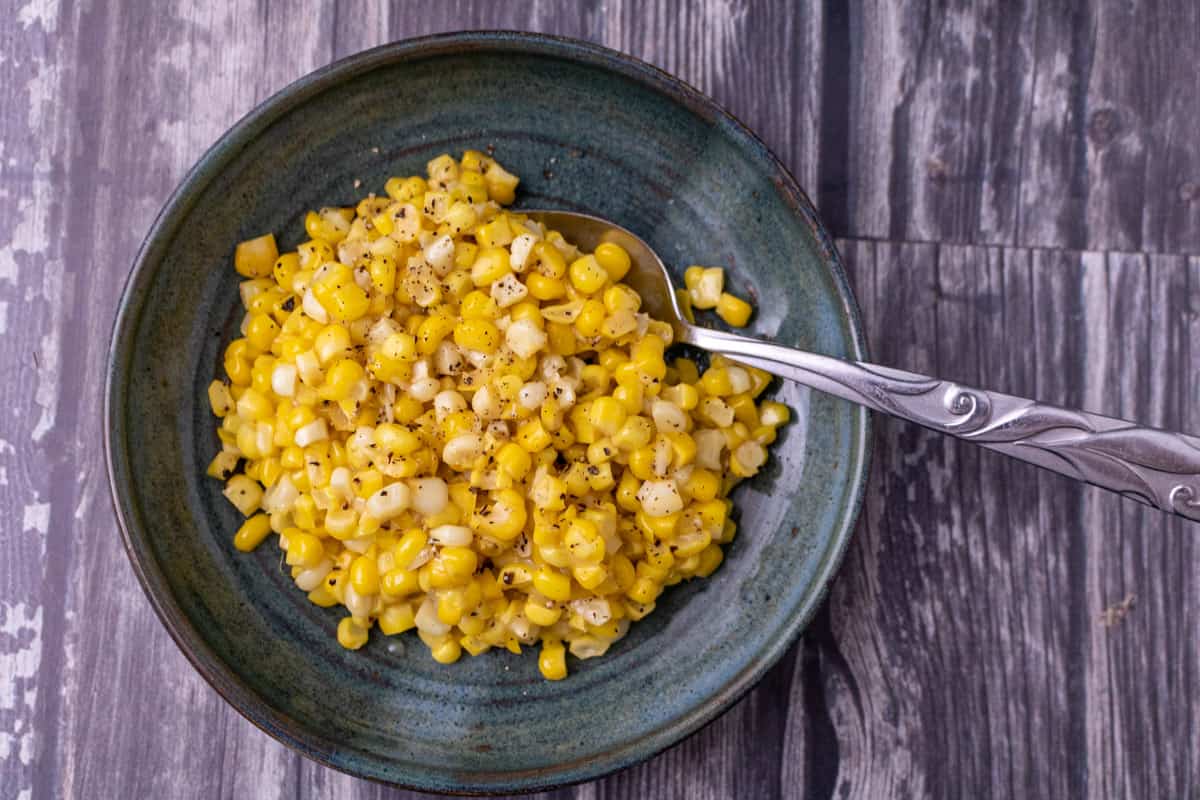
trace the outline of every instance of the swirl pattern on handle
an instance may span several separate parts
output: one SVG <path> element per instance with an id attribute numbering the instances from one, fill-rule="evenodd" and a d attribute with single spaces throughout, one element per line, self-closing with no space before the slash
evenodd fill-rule
<path id="1" fill-rule="evenodd" d="M 1113 490 L 1164 510 L 1200 521 L 1200 440 L 1095 414 L 1069 410 L 1003 394 L 964 387 L 954 383 L 915 376 L 905 378 L 859 365 L 868 378 L 849 387 L 870 397 L 877 408 L 929 427 Z"/>

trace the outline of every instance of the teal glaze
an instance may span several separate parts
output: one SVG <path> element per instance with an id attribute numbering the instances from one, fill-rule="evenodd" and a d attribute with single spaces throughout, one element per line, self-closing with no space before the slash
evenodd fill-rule
<path id="1" fill-rule="evenodd" d="M 312 607 L 283 573 L 273 540 L 250 556 L 237 554 L 229 542 L 240 520 L 203 469 L 218 446 L 204 388 L 219 373 L 220 353 L 241 320 L 231 256 L 235 242 L 270 230 L 290 248 L 300 242 L 305 209 L 351 201 L 395 175 L 416 173 L 436 153 L 493 146 L 500 161 L 522 177 L 519 206 L 582 210 L 612 219 L 645 238 L 676 271 L 694 262 L 729 265 L 735 291 L 757 297 L 759 309 L 751 331 L 825 353 L 863 358 L 857 313 L 836 253 L 805 195 L 758 139 L 698 92 L 648 65 L 594 45 L 543 36 L 471 32 L 402 42 L 360 54 L 305 77 L 257 108 L 222 137 L 183 181 L 154 224 L 137 258 L 117 315 L 108 371 L 106 440 L 112 490 L 128 554 L 153 606 L 188 658 L 222 696 L 264 731 L 321 763 L 368 778 L 427 790 L 473 792 L 529 790 L 589 779 L 642 760 L 698 729 L 736 701 L 788 647 L 814 612 L 840 559 L 857 514 L 868 461 L 868 417 L 860 408 L 788 385 L 774 391 L 796 411 L 765 472 L 736 492 L 741 532 L 715 577 L 669 589 L 655 612 L 602 659 L 570 663 L 571 677 L 555 684 L 540 680 L 534 654 L 495 653 L 440 667 L 414 637 L 373 636 L 367 648 L 351 654 L 335 643 L 336 611 Z"/>

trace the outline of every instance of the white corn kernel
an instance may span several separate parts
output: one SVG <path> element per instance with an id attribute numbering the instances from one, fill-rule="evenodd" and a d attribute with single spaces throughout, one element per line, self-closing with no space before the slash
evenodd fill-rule
<path id="1" fill-rule="evenodd" d="M 366 501 L 366 513 L 378 520 L 385 521 L 394 517 L 407 510 L 411 503 L 412 493 L 410 489 L 406 484 L 398 482 L 383 487 L 371 495 Z"/>
<path id="2" fill-rule="evenodd" d="M 298 373 L 296 366 L 286 363 L 278 363 L 272 371 L 272 391 L 282 397 L 294 397 L 296 385 Z"/>
<path id="3" fill-rule="evenodd" d="M 444 480 L 435 477 L 414 479 L 411 483 L 412 493 L 412 507 L 419 513 L 426 515 L 434 515 L 444 510 L 448 502 L 448 487 Z"/>
<path id="4" fill-rule="evenodd" d="M 443 525 L 433 528 L 429 533 L 429 541 L 434 544 L 442 546 L 457 546 L 462 547 L 469 546 L 473 540 L 473 533 L 469 527 L 456 525 Z"/>
<path id="5" fill-rule="evenodd" d="M 683 502 L 681 495 L 673 480 L 662 480 L 660 481 L 644 481 L 635 496 L 648 516 L 661 517 L 682 510 Z"/>
<path id="6" fill-rule="evenodd" d="M 301 447 L 305 447 L 316 442 L 328 439 L 328 430 L 324 419 L 318 419 L 305 425 L 297 430 L 294 436 L 294 440 L 297 446 Z"/>
<path id="7" fill-rule="evenodd" d="M 539 381 L 527 382 L 521 389 L 518 394 L 518 401 L 522 407 L 531 410 L 538 409 L 545 402 L 548 392 L 546 384 Z"/>
<path id="8" fill-rule="evenodd" d="M 547 335 L 533 322 L 525 318 L 509 325 L 505 333 L 505 343 L 519 358 L 529 358 L 544 347 L 547 342 Z"/>

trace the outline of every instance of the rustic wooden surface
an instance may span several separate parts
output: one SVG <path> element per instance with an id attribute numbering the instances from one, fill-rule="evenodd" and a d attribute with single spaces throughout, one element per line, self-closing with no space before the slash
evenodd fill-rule
<path id="1" fill-rule="evenodd" d="M 224 704 L 186 663 L 150 610 L 121 551 L 107 493 L 100 440 L 101 373 L 117 296 L 138 242 L 173 185 L 222 130 L 268 95 L 311 69 L 374 44 L 434 31 L 488 27 L 542 30 L 594 40 L 657 63 L 712 95 L 760 133 L 817 199 L 848 261 L 878 361 L 1197 432 L 1200 320 L 1200 84 L 1195 79 L 1200 6 L 1192 2 L 937 2 L 877 0 L 813 3 L 711 0 L 371 3 L 17 1 L 0 8 L 0 621 L 0 797 L 411 798 L 310 764 L 259 732 Z M 649 763 L 596 783 L 555 793 L 555 798 L 1200 797 L 1200 528 L 905 425 L 879 422 L 870 494 L 848 559 L 813 627 L 753 693 L 715 724 Z"/>

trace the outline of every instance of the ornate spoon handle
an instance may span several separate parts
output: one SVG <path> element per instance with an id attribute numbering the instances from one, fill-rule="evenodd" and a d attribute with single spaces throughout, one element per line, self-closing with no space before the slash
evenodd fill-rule
<path id="1" fill-rule="evenodd" d="M 683 340 L 706 351 L 723 354 L 777 375 L 878 411 L 895 416 L 1127 496 L 1158 508 L 1200 521 L 1200 438 L 1138 425 L 1121 419 L 1047 405 L 1030 400 L 885 367 L 823 356 L 737 335 L 687 325 Z"/>

